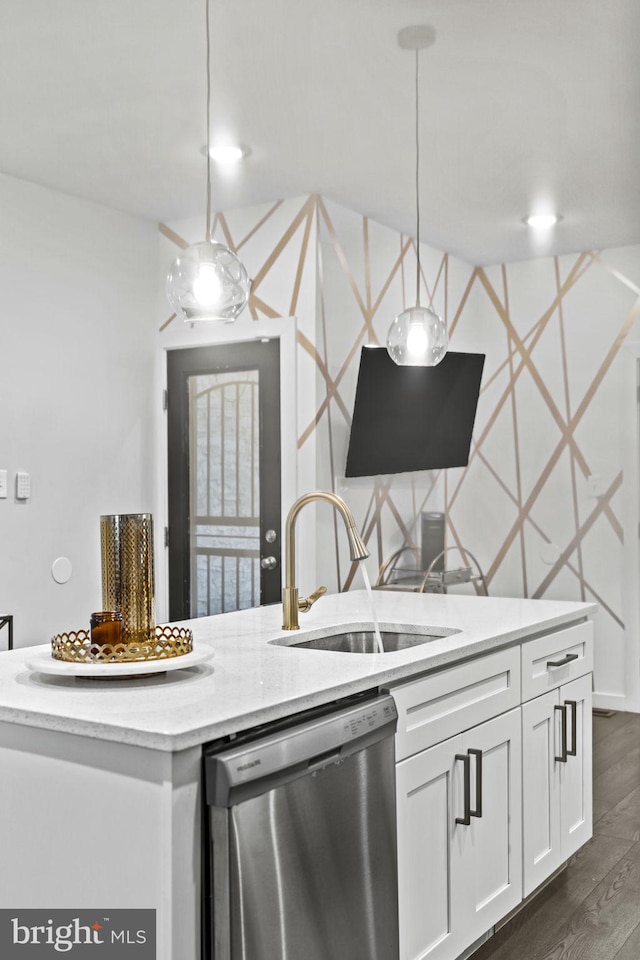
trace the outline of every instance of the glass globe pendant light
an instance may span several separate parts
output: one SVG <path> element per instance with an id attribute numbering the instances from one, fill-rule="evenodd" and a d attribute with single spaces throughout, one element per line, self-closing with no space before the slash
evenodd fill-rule
<path id="1" fill-rule="evenodd" d="M 210 57 L 210 0 L 205 0 L 206 11 L 207 103 L 206 130 L 207 189 L 206 208 L 206 239 L 187 248 L 174 260 L 167 278 L 166 289 L 168 300 L 176 314 L 186 321 L 212 321 L 232 322 L 239 316 L 248 301 L 250 282 L 246 271 L 240 260 L 225 244 L 214 241 L 212 237 L 210 131 L 211 78 Z"/>
<path id="2" fill-rule="evenodd" d="M 419 51 L 435 43 L 435 31 L 430 26 L 409 26 L 398 33 L 398 42 L 401 48 L 415 51 L 415 122 L 416 144 L 416 249 L 417 265 L 416 288 L 416 306 L 404 310 L 395 317 L 388 331 L 386 345 L 389 355 L 397 365 L 416 366 L 436 366 L 447 353 L 448 337 L 445 322 L 429 307 L 422 306 L 420 302 L 420 210 L 419 187 Z"/>

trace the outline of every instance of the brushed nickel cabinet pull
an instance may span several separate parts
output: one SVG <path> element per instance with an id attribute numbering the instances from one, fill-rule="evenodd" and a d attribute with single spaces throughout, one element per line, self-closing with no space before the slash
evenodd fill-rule
<path id="1" fill-rule="evenodd" d="M 475 756 L 476 760 L 476 786 L 475 809 L 470 811 L 470 816 L 481 818 L 482 816 L 482 751 L 478 749 L 469 749 L 467 754 Z"/>
<path id="2" fill-rule="evenodd" d="M 562 713 L 561 726 L 561 735 L 562 739 L 561 756 L 554 756 L 554 759 L 559 762 L 567 763 L 567 709 L 566 705 L 558 706 L 560 705 L 554 705 L 554 711 L 559 711 Z"/>
<path id="3" fill-rule="evenodd" d="M 547 668 L 552 667 L 560 667 L 565 665 L 575 660 L 579 659 L 579 655 L 574 653 L 575 654 L 566 654 L 562 660 L 556 661 L 547 661 L 546 665 Z"/>
<path id="4" fill-rule="evenodd" d="M 565 705 L 571 707 L 571 736 L 572 748 L 566 750 L 567 756 L 577 756 L 577 702 L 572 700 L 565 701 Z"/>
<path id="5" fill-rule="evenodd" d="M 463 755 L 455 754 L 455 760 L 464 762 L 464 817 L 455 817 L 455 823 L 463 825 L 470 825 L 471 819 L 470 784 L 470 757 L 468 753 Z"/>

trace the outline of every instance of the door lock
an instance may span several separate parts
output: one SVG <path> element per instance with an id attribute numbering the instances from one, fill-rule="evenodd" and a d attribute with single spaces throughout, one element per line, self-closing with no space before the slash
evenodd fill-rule
<path id="1" fill-rule="evenodd" d="M 275 530 L 271 529 L 268 529 L 265 534 L 265 538 L 266 542 L 270 544 L 275 542 L 277 538 L 277 534 Z"/>

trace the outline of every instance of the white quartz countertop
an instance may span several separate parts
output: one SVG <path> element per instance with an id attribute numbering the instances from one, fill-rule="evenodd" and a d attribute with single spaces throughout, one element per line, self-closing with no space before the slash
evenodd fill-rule
<path id="1" fill-rule="evenodd" d="M 121 680 L 103 680 L 51 676 L 31 670 L 27 662 L 49 650 L 49 644 L 0 653 L 0 721 L 42 728 L 167 751 L 183 749 L 344 697 L 450 664 L 591 616 L 597 609 L 595 604 L 555 601 L 389 592 L 375 592 L 376 608 L 382 629 L 441 627 L 461 631 L 400 652 L 368 655 L 288 648 L 268 642 L 281 637 L 291 642 L 333 632 L 331 628 L 356 625 L 370 628 L 372 613 L 367 595 L 363 590 L 323 597 L 307 614 L 301 615 L 301 630 L 283 632 L 281 604 L 185 622 L 193 630 L 195 650 L 205 645 L 214 649 L 213 658 L 201 665 L 144 678 Z"/>

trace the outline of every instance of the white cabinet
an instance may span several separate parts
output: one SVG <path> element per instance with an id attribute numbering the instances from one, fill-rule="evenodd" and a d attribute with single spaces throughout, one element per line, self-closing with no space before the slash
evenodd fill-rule
<path id="1" fill-rule="evenodd" d="M 592 831 L 591 769 L 591 675 L 593 660 L 593 623 L 585 621 L 391 687 L 398 710 L 396 746 L 400 960 L 455 960 L 493 927 L 590 838 Z"/>
<path id="2" fill-rule="evenodd" d="M 200 960 L 201 882 L 199 864 L 201 840 L 201 746 L 195 746 L 175 753 L 0 721 L 0 848 L 3 857 L 0 872 L 0 904 L 3 908 L 94 909 L 98 904 L 116 909 L 136 908 L 156 910 L 157 960 Z M 70 683 L 60 689 L 67 695 Z"/>
<path id="3" fill-rule="evenodd" d="M 400 960 L 452 960 L 520 902 L 522 894 L 521 842 L 521 711 L 517 708 L 397 763 L 398 849 L 400 930 Z"/>
<path id="4" fill-rule="evenodd" d="M 522 708 L 523 744 L 523 825 L 524 896 L 528 895 L 592 836 L 592 786 L 591 673 L 560 686 L 524 704 Z"/>

